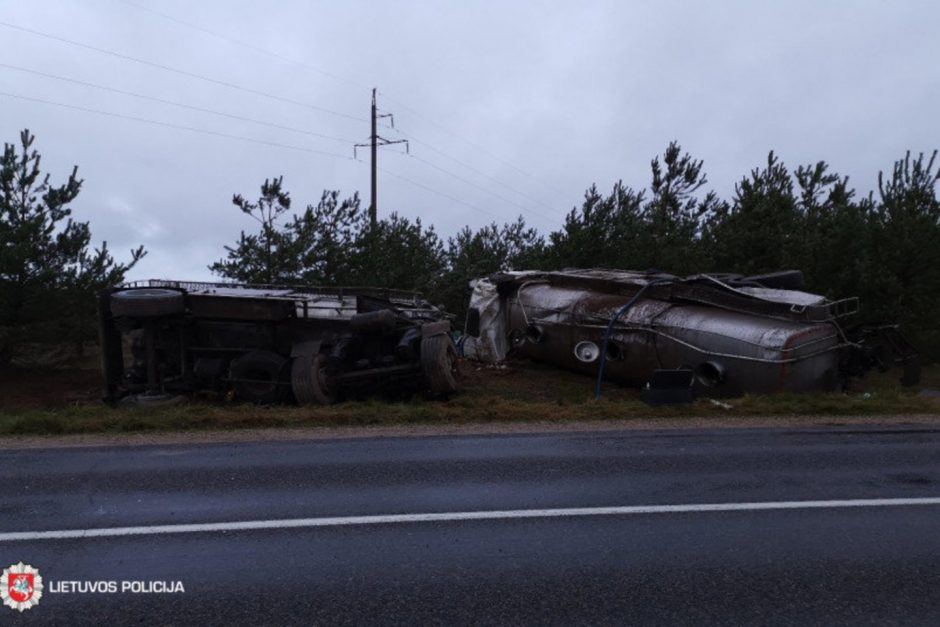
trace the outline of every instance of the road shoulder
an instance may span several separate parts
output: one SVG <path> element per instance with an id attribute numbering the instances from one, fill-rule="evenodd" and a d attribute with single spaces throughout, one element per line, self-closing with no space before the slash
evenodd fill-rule
<path id="1" fill-rule="evenodd" d="M 484 422 L 480 423 L 281 428 L 161 432 L 79 434 L 55 436 L 0 436 L 0 450 L 116 446 L 131 446 L 319 440 L 366 438 L 431 437 L 437 436 L 523 434 L 579 432 L 675 430 L 725 428 L 730 429 L 753 428 L 822 427 L 859 425 L 869 427 L 940 427 L 940 415 L 912 415 L 842 416 L 813 415 L 791 416 L 644 418 L 569 421 Z"/>

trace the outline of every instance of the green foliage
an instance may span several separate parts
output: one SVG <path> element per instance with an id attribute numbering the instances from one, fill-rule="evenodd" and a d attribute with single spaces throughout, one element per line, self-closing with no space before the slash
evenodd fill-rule
<path id="1" fill-rule="evenodd" d="M 940 404 L 899 387 L 894 376 L 876 374 L 865 381 L 866 394 L 807 393 L 741 397 L 732 401 L 733 410 L 722 409 L 701 398 L 692 404 L 651 407 L 638 400 L 638 391 L 612 385 L 601 400 L 595 400 L 582 376 L 551 367 L 517 360 L 509 365 L 509 370 L 467 369 L 459 394 L 445 402 L 423 400 L 420 396 L 406 402 L 392 403 L 369 399 L 318 407 L 260 406 L 254 404 L 193 402 L 162 408 L 102 407 L 100 403 L 76 403 L 55 408 L 39 409 L 0 404 L 0 436 L 64 434 L 230 430 L 250 428 L 292 427 L 324 428 L 402 425 L 413 436 L 415 425 L 475 423 L 475 431 L 484 423 L 538 423 L 533 428 L 545 431 L 547 422 L 611 420 L 623 425 L 688 428 L 694 418 L 705 418 L 707 426 L 744 426 L 819 425 L 826 415 L 839 415 L 845 424 L 933 424 L 940 413 Z M 935 367 L 925 372 L 926 381 L 937 381 L 937 371 Z"/>
<path id="2" fill-rule="evenodd" d="M 324 190 L 318 205 L 308 205 L 300 215 L 291 215 L 289 221 L 282 225 L 278 224 L 291 208 L 289 193 L 283 190 L 283 177 L 265 180 L 261 187 L 261 195 L 256 203 L 248 203 L 240 194 L 233 197 L 233 204 L 260 224 L 260 232 L 253 234 L 241 233 L 238 242 L 233 246 L 226 246 L 227 258 L 210 265 L 208 269 L 224 278 L 239 282 L 260 284 L 283 283 L 302 283 L 320 285 L 331 285 L 348 281 L 355 273 L 353 255 L 368 226 L 368 215 L 361 210 L 358 194 L 340 201 L 338 191 Z"/>
<path id="3" fill-rule="evenodd" d="M 550 249 L 547 254 L 550 268 L 575 267 L 608 267 L 643 268 L 645 260 L 638 256 L 639 242 L 642 238 L 642 208 L 644 196 L 643 192 L 637 192 L 617 181 L 608 197 L 601 196 L 594 184 L 587 190 L 581 209 L 574 208 L 567 215 L 561 231 L 554 232 L 549 235 Z"/>
<path id="4" fill-rule="evenodd" d="M 300 215 L 293 215 L 283 226 L 277 223 L 290 209 L 290 197 L 282 188 L 282 177 L 264 182 L 261 195 L 256 203 L 249 203 L 236 194 L 232 203 L 259 222 L 261 229 L 256 235 L 242 232 L 236 246 L 226 246 L 227 258 L 209 266 L 210 270 L 224 278 L 247 283 L 301 283 L 317 285 L 357 285 L 431 291 L 437 287 L 444 268 L 444 246 L 432 227 L 424 228 L 420 220 L 412 221 L 395 214 L 370 226 L 367 212 L 362 211 L 358 194 L 340 201 L 339 191 L 324 191 L 318 205 L 308 205 Z"/>
<path id="5" fill-rule="evenodd" d="M 927 161 L 923 153 L 913 160 L 908 152 L 903 160 L 895 161 L 890 178 L 886 178 L 880 172 L 878 183 L 880 201 L 874 206 L 873 217 L 875 236 L 872 246 L 873 266 L 870 279 L 881 293 L 880 302 L 871 303 L 884 315 L 900 320 L 913 330 L 919 343 L 935 356 L 940 356 L 940 326 L 937 321 L 940 308 L 940 202 L 936 194 L 936 184 L 940 177 L 940 169 L 935 170 L 936 150 Z"/>
<path id="6" fill-rule="evenodd" d="M 117 264 L 104 241 L 100 248 L 89 250 L 91 238 L 89 223 L 73 220 L 70 204 L 79 194 L 82 182 L 77 176 L 77 166 L 63 185 L 51 186 L 48 174 L 41 173 L 39 152 L 31 149 L 35 138 L 27 129 L 21 132 L 19 150 L 12 144 L 6 144 L 0 164 L 0 364 L 9 362 L 18 344 L 31 341 L 70 342 L 80 349 L 82 342 L 95 337 L 95 292 L 101 288 L 121 282 L 126 274 L 145 253 L 143 246 L 131 251 L 131 261 Z"/>
<path id="7" fill-rule="evenodd" d="M 714 192 L 709 192 L 700 200 L 694 194 L 708 182 L 702 170 L 704 161 L 696 161 L 687 153 L 683 155 L 677 142 L 671 142 L 664 153 L 662 166 L 657 156 L 651 163 L 652 181 L 650 189 L 650 199 L 644 206 L 641 218 L 642 239 L 639 243 L 642 257 L 646 263 L 639 267 L 656 268 L 679 274 L 698 272 L 702 261 L 698 239 L 701 218 L 719 209 L 720 204 Z"/>
<path id="8" fill-rule="evenodd" d="M 872 265 L 870 246 L 873 234 L 870 223 L 872 208 L 869 200 L 854 202 L 855 191 L 848 187 L 848 178 L 829 172 L 826 162 L 819 162 L 813 166 L 799 166 L 794 174 L 800 193 L 798 204 L 800 237 L 793 244 L 793 260 L 790 265 L 803 271 L 808 285 L 832 298 L 859 296 L 866 300 L 864 277 L 869 275 Z"/>
<path id="9" fill-rule="evenodd" d="M 702 161 L 694 159 L 675 142 L 670 142 L 662 158 L 655 157 L 651 163 L 652 182 L 649 193 L 634 190 L 618 181 L 608 196 L 600 195 L 595 184 L 587 190 L 583 204 L 569 213 L 562 228 L 549 236 L 551 247 L 545 254 L 551 267 L 609 267 L 643 270 L 654 269 L 681 274 L 696 272 L 702 263 L 699 233 L 704 217 L 723 208 L 713 191 L 700 198 L 695 193 L 707 184 Z"/>
<path id="10" fill-rule="evenodd" d="M 561 228 L 544 238 L 521 218 L 501 226 L 494 223 L 475 230 L 466 226 L 444 244 L 433 230 L 395 214 L 371 228 L 360 209 L 358 195 L 340 202 L 338 192 L 325 192 L 320 201 L 273 235 L 241 236 L 253 253 L 244 255 L 244 276 L 257 276 L 257 264 L 266 260 L 284 264 L 271 274 L 317 284 L 362 284 L 423 291 L 462 320 L 467 305 L 470 280 L 502 270 L 602 267 L 642 270 L 653 269 L 679 275 L 722 271 L 744 275 L 800 268 L 807 279 L 807 289 L 835 298 L 859 296 L 863 307 L 859 322 L 901 322 L 930 357 L 940 358 L 940 332 L 935 318 L 940 306 L 940 206 L 936 194 L 936 152 L 929 158 L 907 156 L 894 164 L 890 176 L 879 176 L 879 195 L 858 199 L 847 178 L 832 171 L 824 160 L 791 170 L 771 151 L 765 163 L 738 182 L 731 202 L 722 201 L 712 192 L 703 193 L 707 182 L 703 164 L 671 141 L 663 155 L 652 159 L 650 188 L 636 191 L 619 180 L 605 196 L 594 184 L 586 191 L 583 203 L 568 213 Z M 288 251 L 282 258 L 275 254 L 265 258 L 264 241 L 276 242 L 272 249 Z M 223 276 L 241 277 L 234 268 Z"/>
<path id="11" fill-rule="evenodd" d="M 365 228 L 355 242 L 351 256 L 352 269 L 349 282 L 353 284 L 421 291 L 433 296 L 436 292 L 445 268 L 445 257 L 443 244 L 433 227 L 423 227 L 421 220 L 417 219 L 413 222 L 394 213 L 389 218 L 378 221 L 375 226 Z"/>
<path id="12" fill-rule="evenodd" d="M 359 241 L 369 226 L 368 213 L 361 210 L 358 193 L 340 202 L 338 191 L 324 190 L 320 202 L 315 206 L 309 204 L 301 216 L 295 216 L 288 233 L 297 252 L 296 260 L 299 264 L 299 280 L 304 283 L 318 285 L 330 285 L 344 282 L 355 273 L 355 261 L 351 252 L 356 250 Z"/>
<path id="13" fill-rule="evenodd" d="M 294 281 L 299 273 L 294 242 L 290 232 L 278 229 L 277 222 L 290 209 L 291 201 L 288 192 L 282 190 L 282 177 L 265 180 L 261 187 L 261 195 L 255 203 L 248 202 L 239 193 L 233 196 L 231 203 L 260 224 L 260 233 L 247 235 L 243 230 L 235 247 L 225 246 L 227 258 L 209 265 L 210 270 L 228 279 L 241 282 L 268 284 Z"/>
<path id="14" fill-rule="evenodd" d="M 449 238 L 446 254 L 446 271 L 438 288 L 437 295 L 448 311 L 455 314 L 458 322 L 464 319 L 471 290 L 469 281 L 500 271 L 541 267 L 545 254 L 545 242 L 535 229 L 527 226 L 521 215 L 516 221 L 499 226 L 495 223 L 483 227 L 476 232 L 465 226 L 455 237 Z"/>
<path id="15" fill-rule="evenodd" d="M 770 152 L 765 169 L 753 169 L 749 178 L 745 178 L 736 185 L 733 203 L 714 212 L 707 219 L 703 239 L 712 270 L 722 269 L 742 274 L 757 274 L 791 267 L 796 259 L 802 234 L 799 228 L 800 211 L 794 192 L 793 181 L 787 168 Z"/>

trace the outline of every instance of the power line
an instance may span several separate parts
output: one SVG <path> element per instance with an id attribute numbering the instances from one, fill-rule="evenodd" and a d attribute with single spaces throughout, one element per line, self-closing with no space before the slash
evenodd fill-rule
<path id="1" fill-rule="evenodd" d="M 316 105 L 279 96 L 248 87 L 243 86 L 174 67 L 134 57 L 106 49 L 79 42 L 6 22 L 0 20 L 0 25 L 5 27 L 74 46 L 86 49 L 117 58 L 215 84 L 270 99 L 307 108 L 332 115 L 360 122 L 368 122 L 366 119 L 333 110 Z"/>
<path id="2" fill-rule="evenodd" d="M 279 124 L 200 107 L 179 102 L 119 89 L 107 86 L 70 78 L 47 73 L 31 69 L 4 63 L 0 63 L 0 67 L 11 69 L 70 83 L 155 102 L 218 116 L 308 135 L 348 144 L 351 140 Z"/>
<path id="3" fill-rule="evenodd" d="M 118 0 L 118 1 L 135 8 L 152 14 L 167 20 L 212 36 L 233 44 L 239 45 L 261 54 L 303 67 L 307 69 L 338 81 L 347 83 L 368 90 L 368 85 L 353 80 L 343 76 L 339 75 L 260 47 L 245 41 L 235 38 L 156 10 L 129 0 Z"/>
<path id="4" fill-rule="evenodd" d="M 383 92 L 379 92 L 386 98 L 417 117 L 440 129 L 449 136 L 462 141 L 473 147 L 498 162 L 533 180 L 553 189 L 560 193 L 564 193 L 551 183 L 509 162 L 502 159 L 482 146 L 450 130 L 446 127 L 405 104 L 400 100 L 391 96 Z"/>
<path id="5" fill-rule="evenodd" d="M 503 217 L 484 209 L 443 192 L 437 190 L 408 178 L 395 173 L 384 168 L 378 168 L 383 173 L 422 189 L 432 193 L 438 195 L 482 213 L 486 214 L 501 220 Z"/>
<path id="6" fill-rule="evenodd" d="M 142 123 L 218 137 L 314 154 L 318 154 L 344 160 L 350 160 L 365 164 L 360 160 L 351 158 L 345 155 L 298 146 L 225 133 L 215 131 L 133 116 L 33 97 L 4 92 L 0 92 L 0 97 L 6 97 L 30 102 L 34 102 L 89 113 Z M 440 191 L 384 168 L 377 168 L 383 173 L 431 193 L 447 199 L 476 211 L 498 219 L 503 219 L 503 217 L 446 193 Z"/>
<path id="7" fill-rule="evenodd" d="M 414 137 L 412 133 L 394 129 L 399 133 L 408 137 L 414 143 L 423 146 L 436 153 L 450 160 L 464 168 L 506 189 L 515 193 L 529 201 L 539 205 L 553 212 L 567 213 L 549 205 L 511 186 L 488 174 L 456 158 L 426 142 Z"/>
<path id="8" fill-rule="evenodd" d="M 369 86 L 349 78 L 322 69 L 272 51 L 201 26 L 149 8 L 130 0 L 117 0 L 125 4 L 150 13 L 175 23 L 215 37 L 233 44 L 239 45 L 259 53 L 318 73 L 338 81 L 353 85 L 365 89 Z M 509 167 L 525 176 L 557 191 L 563 193 L 550 183 L 495 155 L 482 146 L 451 131 L 439 123 L 423 115 L 400 100 L 392 97 L 382 91 L 378 93 L 386 97 L 414 115 L 439 128 L 449 135 L 466 143 L 487 155 L 498 162 Z M 469 169 L 473 169 L 446 154 L 440 153 Z M 511 188 L 500 182 L 495 181 L 504 187 Z M 474 169 L 479 174 L 489 177 Z M 518 190 L 511 190 L 522 195 Z M 540 204 L 549 207 L 538 201 L 534 201 Z"/>
<path id="9" fill-rule="evenodd" d="M 410 154 L 409 156 L 420 162 L 464 183 L 478 189 L 522 210 L 547 220 L 552 223 L 557 219 L 535 211 L 504 197 L 473 182 L 420 157 Z"/>
<path id="10" fill-rule="evenodd" d="M 0 92 L 0 96 L 61 107 L 69 109 L 143 123 L 219 137 L 283 148 L 315 154 L 319 154 L 345 160 L 353 160 L 349 156 L 298 146 L 225 133 L 215 131 L 133 116 L 86 107 L 4 92 Z"/>

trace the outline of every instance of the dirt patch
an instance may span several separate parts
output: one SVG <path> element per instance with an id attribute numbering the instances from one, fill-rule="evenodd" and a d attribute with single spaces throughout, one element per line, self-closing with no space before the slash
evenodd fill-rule
<path id="1" fill-rule="evenodd" d="M 602 399 L 594 399 L 594 379 L 531 362 L 518 361 L 498 367 L 464 363 L 461 390 L 446 400 L 429 400 L 420 395 L 395 399 L 362 397 L 327 406 L 255 405 L 223 397 L 213 398 L 199 397 L 171 407 L 110 407 L 100 403 L 100 384 L 98 371 L 78 368 L 41 371 L 10 371 L 0 378 L 0 436 L 43 437 L 52 435 L 111 434 L 116 437 L 144 433 L 176 433 L 187 442 L 197 440 L 206 432 L 217 432 L 210 439 L 230 437 L 219 433 L 274 428 L 287 432 L 320 433 L 326 430 L 347 430 L 357 436 L 377 434 L 373 429 L 390 429 L 390 433 L 447 433 L 447 429 L 489 429 L 525 431 L 564 428 L 569 424 L 598 424 L 597 428 L 655 428 L 707 426 L 741 426 L 775 424 L 815 424 L 824 419 L 833 422 L 864 420 L 873 423 L 899 424 L 925 416 L 940 417 L 940 403 L 917 395 L 917 389 L 901 388 L 894 373 L 870 377 L 848 393 L 783 394 L 739 397 L 717 404 L 703 397 L 690 404 L 650 407 L 639 401 L 639 391 L 606 382 Z M 940 381 L 940 369 L 933 367 L 925 371 L 924 387 L 935 388 Z"/>
<path id="2" fill-rule="evenodd" d="M 593 395 L 593 379 L 535 363 L 519 362 L 508 365 L 494 366 L 463 362 L 461 366 L 461 396 L 475 396 L 483 395 L 524 402 L 542 402 L 577 403 Z M 78 405 L 99 404 L 103 394 L 102 377 L 98 369 L 85 367 L 64 367 L 41 369 L 11 368 L 0 370 L 0 411 L 39 409 L 52 409 Z M 604 388 L 604 397 L 613 400 L 638 399 L 638 391 L 608 383 Z M 203 397 L 200 402 L 208 401 Z"/>
<path id="3" fill-rule="evenodd" d="M 100 371 L 92 369 L 69 367 L 71 368 L 40 369 L 6 368 L 0 371 L 0 410 L 49 409 L 78 404 L 98 403 L 102 395 L 102 381 Z"/>
<path id="4" fill-rule="evenodd" d="M 465 361 L 461 365 L 461 390 L 471 394 L 487 394 L 501 399 L 527 402 L 549 402 L 570 403 L 581 402 L 594 396 L 595 378 L 566 371 L 550 366 L 528 361 L 520 360 L 506 364 L 486 365 Z M 609 382 L 602 385 L 602 394 L 605 399 L 618 401 L 639 399 L 639 391 Z"/>

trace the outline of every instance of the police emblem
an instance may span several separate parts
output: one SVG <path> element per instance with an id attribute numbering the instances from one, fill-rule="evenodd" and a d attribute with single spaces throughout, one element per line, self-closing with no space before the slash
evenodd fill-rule
<path id="1" fill-rule="evenodd" d="M 0 577 L 0 597 L 5 605 L 20 612 L 33 607 L 38 603 L 42 595 L 43 582 L 38 570 L 29 565 L 20 562 L 3 570 L 2 577 Z"/>

